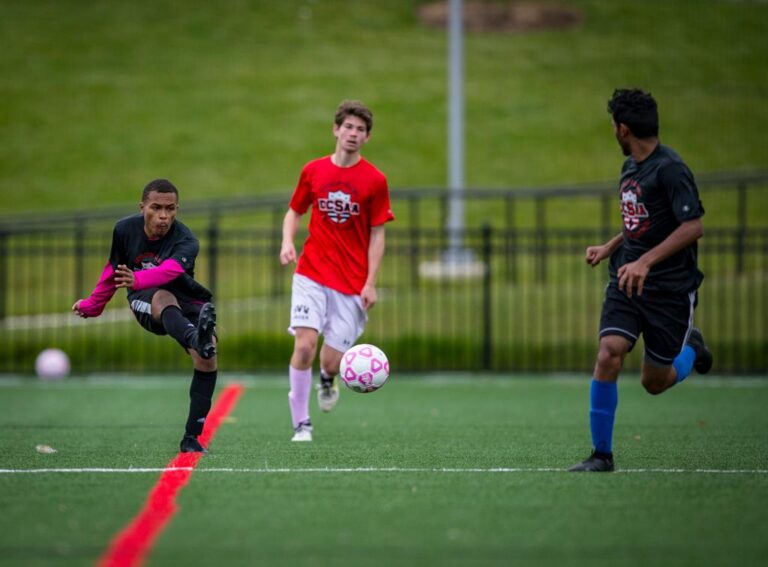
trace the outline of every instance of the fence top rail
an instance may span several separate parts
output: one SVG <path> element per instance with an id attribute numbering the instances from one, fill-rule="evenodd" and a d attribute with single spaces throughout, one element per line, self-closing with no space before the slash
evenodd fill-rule
<path id="1" fill-rule="evenodd" d="M 89 210 L 59 211 L 46 214 L 27 212 L 4 216 L 0 216 L 0 233 L 14 233 L 81 225 L 101 221 L 112 221 L 132 213 L 131 207 L 122 205 Z M 544 199 L 561 196 L 609 196 L 616 188 L 616 182 L 593 182 L 566 185 L 534 187 L 497 188 L 468 187 L 462 193 L 461 198 L 482 199 L 502 198 L 507 199 L 529 198 Z M 184 215 L 215 215 L 232 211 L 243 212 L 255 212 L 281 209 L 287 206 L 288 193 L 284 192 L 279 195 L 268 195 L 244 197 L 235 197 L 202 201 L 184 201 Z M 708 173 L 696 176 L 697 184 L 701 187 L 721 185 L 731 189 L 768 182 L 768 170 L 746 170 Z M 458 197 L 445 187 L 426 187 L 422 188 L 392 188 L 393 200 L 416 200 L 428 198 L 448 199 Z"/>

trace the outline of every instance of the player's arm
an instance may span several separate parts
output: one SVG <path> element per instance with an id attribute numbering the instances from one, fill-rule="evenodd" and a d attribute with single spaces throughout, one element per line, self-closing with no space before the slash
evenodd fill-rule
<path id="1" fill-rule="evenodd" d="M 370 240 L 368 250 L 368 275 L 364 286 L 361 293 L 362 304 L 365 309 L 369 309 L 374 306 L 377 301 L 376 282 L 383 257 L 385 248 L 385 229 L 384 225 L 379 225 L 371 228 Z"/>
<path id="2" fill-rule="evenodd" d="M 625 289 L 628 295 L 632 294 L 633 287 L 637 287 L 637 294 L 641 296 L 645 279 L 653 266 L 664 260 L 697 241 L 703 234 L 703 225 L 700 217 L 682 223 L 664 240 L 656 246 L 648 251 L 635 261 L 621 266 L 618 271 L 618 286 L 621 291 Z"/>
<path id="3" fill-rule="evenodd" d="M 300 222 L 301 214 L 289 207 L 284 219 L 282 227 L 282 241 L 279 258 L 282 265 L 286 265 L 291 262 L 296 262 L 297 256 L 294 241 Z"/>
<path id="4" fill-rule="evenodd" d="M 124 264 L 120 264 L 115 271 L 115 275 L 116 287 L 136 290 L 140 290 L 158 287 L 169 283 L 181 275 L 185 273 L 185 271 L 181 264 L 175 258 L 166 258 L 159 266 L 148 270 L 134 271 Z"/>
<path id="5" fill-rule="evenodd" d="M 88 298 L 77 300 L 72 307 L 72 311 L 78 316 L 83 318 L 99 316 L 103 311 L 106 304 L 110 301 L 117 289 L 115 278 L 115 271 L 110 263 L 107 263 L 103 270 L 95 288 Z"/>
<path id="6" fill-rule="evenodd" d="M 586 249 L 585 261 L 593 267 L 597 266 L 602 260 L 608 258 L 617 248 L 623 244 L 623 233 L 619 233 L 606 243 L 598 246 L 591 246 Z"/>

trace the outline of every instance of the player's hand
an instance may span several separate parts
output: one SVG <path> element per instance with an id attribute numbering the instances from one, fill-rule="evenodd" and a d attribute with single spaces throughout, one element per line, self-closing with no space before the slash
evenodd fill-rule
<path id="1" fill-rule="evenodd" d="M 86 318 L 88 317 L 84 312 L 80 310 L 80 304 L 82 300 L 83 299 L 79 299 L 73 304 L 72 309 L 73 313 L 78 316 L 82 318 Z"/>
<path id="2" fill-rule="evenodd" d="M 119 288 L 127 288 L 132 289 L 135 282 L 135 278 L 134 273 L 131 269 L 126 266 L 121 264 L 116 267 L 114 279 L 117 282 L 116 287 Z"/>
<path id="3" fill-rule="evenodd" d="M 375 287 L 371 285 L 366 284 L 362 290 L 361 294 L 361 298 L 364 309 L 368 310 L 376 304 L 377 300 L 377 293 Z"/>
<path id="4" fill-rule="evenodd" d="M 628 297 L 631 297 L 633 288 L 636 287 L 638 296 L 642 295 L 644 282 L 651 268 L 641 258 L 633 262 L 628 263 L 620 267 L 618 271 L 618 287 L 620 291 L 625 291 Z"/>
<path id="5" fill-rule="evenodd" d="M 603 245 L 598 246 L 591 246 L 586 249 L 585 259 L 588 264 L 593 267 L 597 266 L 602 260 L 610 256 L 610 252 L 609 247 Z"/>
<path id="6" fill-rule="evenodd" d="M 286 265 L 292 262 L 295 263 L 296 261 L 296 251 L 295 246 L 291 243 L 284 243 L 281 247 L 279 258 L 282 265 Z"/>

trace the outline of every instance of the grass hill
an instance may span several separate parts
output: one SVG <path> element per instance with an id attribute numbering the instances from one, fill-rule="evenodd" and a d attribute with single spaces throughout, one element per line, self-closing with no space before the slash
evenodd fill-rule
<path id="1" fill-rule="evenodd" d="M 84 2 L 76 0 L 4 0 L 0 22 L 0 185 L 4 213 L 35 210 L 83 209 L 110 204 L 134 204 L 141 188 L 152 177 L 169 177 L 181 188 L 183 200 L 291 192 L 303 162 L 332 150 L 331 121 L 336 104 L 343 98 L 361 98 L 374 108 L 376 122 L 366 155 L 387 173 L 392 187 L 444 186 L 446 179 L 446 38 L 444 30 L 423 27 L 417 17 L 418 0 L 322 1 L 318 0 L 187 2 L 152 0 Z M 768 127 L 768 74 L 764 73 L 768 50 L 768 6 L 765 2 L 704 0 L 644 1 L 562 0 L 582 11 L 584 20 L 574 29 L 511 34 L 477 33 L 466 36 L 466 114 L 467 182 L 469 186 L 511 187 L 615 179 L 621 162 L 604 106 L 615 86 L 643 86 L 659 98 L 663 141 L 676 148 L 696 172 L 768 166 L 764 133 Z"/>

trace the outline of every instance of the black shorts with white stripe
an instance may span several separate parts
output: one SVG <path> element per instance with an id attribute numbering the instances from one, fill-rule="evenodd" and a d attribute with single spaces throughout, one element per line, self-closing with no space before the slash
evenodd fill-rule
<path id="1" fill-rule="evenodd" d="M 631 351 L 641 334 L 645 344 L 645 355 L 657 364 L 664 366 L 671 365 L 684 346 L 693 323 L 693 315 L 697 300 L 696 291 L 680 293 L 644 290 L 642 295 L 629 297 L 613 283 L 607 285 L 600 321 L 600 336 L 617 335 L 625 337 L 631 344 Z"/>

